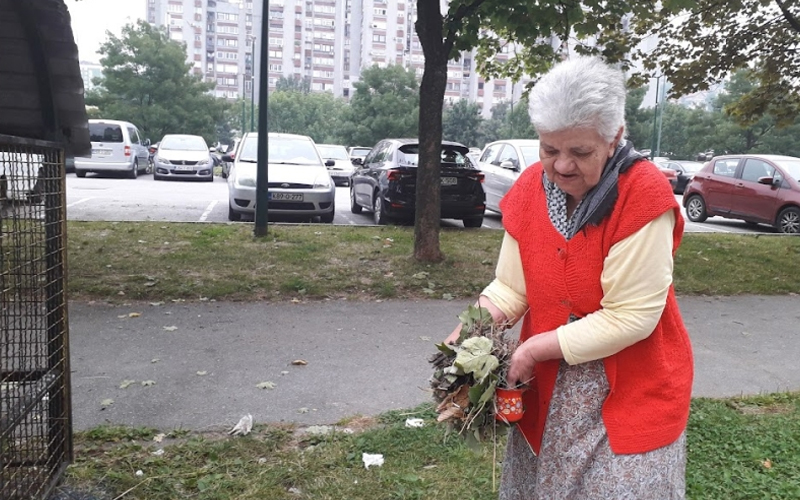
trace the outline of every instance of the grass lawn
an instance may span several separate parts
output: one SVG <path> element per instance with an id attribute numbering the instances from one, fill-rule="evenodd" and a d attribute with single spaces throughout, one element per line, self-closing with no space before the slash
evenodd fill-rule
<path id="1" fill-rule="evenodd" d="M 493 448 L 490 443 L 477 451 L 468 448 L 456 435 L 446 438 L 442 427 L 434 424 L 434 414 L 430 405 L 403 412 L 392 412 L 376 418 L 357 418 L 339 422 L 335 432 L 325 435 L 302 434 L 291 425 L 258 426 L 246 437 L 230 438 L 223 434 L 168 433 L 161 443 L 154 442 L 159 430 L 103 427 L 77 435 L 77 462 L 68 470 L 67 490 L 91 493 L 101 499 L 113 499 L 125 493 L 125 499 L 160 500 L 181 498 L 210 499 L 321 499 L 362 500 L 383 499 L 494 499 L 492 474 Z M 720 400 L 694 399 L 688 433 L 687 497 L 694 499 L 800 499 L 800 393 Z M 362 462 L 362 453 L 383 453 L 385 465 L 366 470 Z M 419 430 L 403 426 L 407 417 L 424 417 L 427 425 Z M 502 438 L 498 447 L 497 461 L 503 460 Z M 162 455 L 153 454 L 163 448 Z"/>
<path id="2" fill-rule="evenodd" d="M 76 222 L 68 222 L 69 291 L 71 299 L 117 301 L 186 299 L 249 300 L 312 300 L 342 296 L 355 299 L 398 298 L 472 299 L 492 279 L 503 232 L 490 230 L 442 230 L 440 244 L 447 258 L 440 264 L 421 264 L 412 260 L 413 227 L 270 226 L 267 238 L 253 239 L 252 225 Z M 225 433 L 107 427 L 93 429 L 76 435 L 76 460 L 68 472 L 64 490 L 92 495 L 99 499 L 372 499 L 493 499 L 493 446 L 474 451 L 436 425 L 430 406 L 373 417 L 355 417 L 338 423 L 332 434 L 310 435 L 291 425 L 258 425 L 248 437 L 230 438 Z M 688 432 L 687 493 L 692 499 L 800 499 L 800 393 L 714 400 L 694 399 Z M 675 286 L 679 295 L 785 294 L 800 291 L 800 237 L 701 234 L 686 234 L 675 261 Z M 387 462 L 381 467 L 365 470 L 361 453 L 383 453 Z M 424 417 L 427 425 L 419 430 L 403 427 L 408 416 Z M 501 439 L 496 460 L 503 459 Z"/>
<path id="3" fill-rule="evenodd" d="M 472 300 L 493 277 L 503 231 L 449 229 L 441 231 L 441 247 L 447 258 L 439 264 L 422 264 L 413 260 L 413 227 L 347 227 L 323 225 L 270 226 L 267 238 L 254 239 L 251 224 L 207 224 L 143 222 L 68 222 L 69 293 L 72 299 L 103 300 L 155 300 L 182 299 L 275 300 L 338 298 L 436 298 Z M 800 291 L 800 237 L 705 234 L 686 234 L 675 261 L 675 286 L 678 294 L 734 295 L 739 294 L 782 294 Z"/>

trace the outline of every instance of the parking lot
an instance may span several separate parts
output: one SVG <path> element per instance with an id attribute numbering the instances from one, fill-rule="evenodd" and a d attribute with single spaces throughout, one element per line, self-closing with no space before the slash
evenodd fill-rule
<path id="1" fill-rule="evenodd" d="M 154 181 L 152 175 L 141 175 L 137 180 L 112 177 L 102 177 L 90 174 L 84 179 L 69 173 L 66 177 L 67 195 L 67 214 L 69 220 L 96 221 L 153 221 L 176 222 L 227 222 L 228 190 L 226 180 L 216 177 L 214 182 L 164 181 Z M 765 225 L 753 229 L 742 222 L 717 218 L 711 218 L 704 223 L 686 222 L 686 232 L 709 232 L 738 233 L 775 232 Z M 347 187 L 336 187 L 336 212 L 334 224 L 345 225 L 372 225 L 372 213 L 352 214 L 349 207 L 349 192 Z M 501 215 L 487 211 L 483 224 L 483 228 L 502 229 Z M 443 220 L 442 227 L 463 227 L 461 221 Z M 680 203 L 682 197 L 675 195 Z"/>

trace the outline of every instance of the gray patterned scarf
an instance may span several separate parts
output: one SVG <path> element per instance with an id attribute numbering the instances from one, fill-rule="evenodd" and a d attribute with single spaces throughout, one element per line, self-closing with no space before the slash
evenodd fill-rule
<path id="1" fill-rule="evenodd" d="M 598 184 L 589 191 L 577 207 L 573 216 L 574 222 L 569 239 L 588 224 L 599 225 L 603 218 L 610 214 L 618 197 L 618 183 L 619 175 L 627 171 L 634 163 L 647 157 L 634 149 L 632 142 L 626 140 L 617 145 L 614 155 L 606 164 Z"/>

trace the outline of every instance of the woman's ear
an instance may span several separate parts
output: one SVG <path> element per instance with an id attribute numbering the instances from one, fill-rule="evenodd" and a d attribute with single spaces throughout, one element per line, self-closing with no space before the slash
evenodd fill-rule
<path id="1" fill-rule="evenodd" d="M 613 157 L 615 151 L 617 146 L 622 138 L 624 131 L 624 127 L 620 127 L 610 146 L 610 149 L 608 155 L 609 158 Z"/>

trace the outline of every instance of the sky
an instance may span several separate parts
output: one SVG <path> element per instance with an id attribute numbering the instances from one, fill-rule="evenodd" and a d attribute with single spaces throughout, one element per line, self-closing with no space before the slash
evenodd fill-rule
<path id="1" fill-rule="evenodd" d="M 97 51 L 106 39 L 106 30 L 119 35 L 123 26 L 145 16 L 146 0 L 66 0 L 65 2 L 71 15 L 73 32 L 81 60 L 91 62 L 99 63 L 100 57 Z"/>

